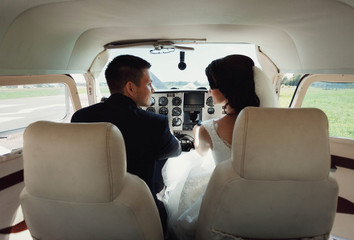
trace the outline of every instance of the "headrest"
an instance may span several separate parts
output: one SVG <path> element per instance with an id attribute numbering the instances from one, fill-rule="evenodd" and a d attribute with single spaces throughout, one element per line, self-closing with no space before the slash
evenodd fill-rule
<path id="1" fill-rule="evenodd" d="M 108 202 L 113 200 L 119 193 L 123 184 L 123 179 L 126 173 L 126 157 L 125 144 L 121 133 L 117 127 L 109 123 L 56 123 L 43 121 L 39 121 L 28 126 L 24 134 L 24 145 L 23 150 L 25 186 L 29 193 L 35 196 L 50 199 L 79 202 Z"/>
<path id="2" fill-rule="evenodd" d="M 330 163 L 329 141 L 328 130 L 328 123 L 326 115 L 320 109 L 308 108 L 291 109 L 285 108 L 265 108 L 249 107 L 242 110 L 237 118 L 235 125 L 233 134 L 232 155 L 233 166 L 239 175 L 245 179 L 262 180 L 290 180 L 313 181 L 320 180 L 328 178 Z"/>

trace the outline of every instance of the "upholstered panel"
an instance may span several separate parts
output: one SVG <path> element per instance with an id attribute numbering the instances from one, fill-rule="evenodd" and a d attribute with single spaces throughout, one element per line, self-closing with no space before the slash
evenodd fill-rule
<path id="1" fill-rule="evenodd" d="M 233 161 L 233 165 L 240 176 L 247 179 L 260 180 L 318 180 L 327 178 L 330 166 L 330 160 L 328 130 L 328 122 L 326 116 L 321 110 L 312 108 L 306 109 L 302 108 L 296 109 L 266 108 L 262 108 L 250 107 L 243 110 L 238 117 L 234 128 L 232 156 Z"/>
<path id="2" fill-rule="evenodd" d="M 227 161 L 217 166 L 209 183 L 208 188 L 203 200 L 202 207 L 198 222 L 199 239 L 219 239 L 214 237 L 217 232 L 240 237 L 250 238 L 273 239 L 279 238 L 282 239 L 307 237 L 330 233 L 333 223 L 336 210 L 336 205 L 338 190 L 338 186 L 335 180 L 330 176 L 324 180 L 303 182 L 305 181 L 269 181 L 247 180 L 237 175 L 231 165 L 231 161 Z"/>
<path id="3" fill-rule="evenodd" d="M 34 196 L 67 201 L 88 202 L 107 202 L 113 200 L 117 195 L 122 187 L 122 183 L 126 170 L 126 157 L 124 141 L 119 129 L 110 123 L 86 123 L 68 124 L 48 122 L 37 122 L 28 126 L 24 134 L 24 145 L 23 149 L 24 161 L 24 173 L 26 188 L 28 192 Z"/>
<path id="4" fill-rule="evenodd" d="M 37 239 L 48 239 L 52 240 L 59 239 L 71 239 L 76 240 L 83 239 L 125 239 L 129 240 L 142 239 L 148 239 L 152 240 L 159 239 L 163 239 L 161 226 L 155 203 L 145 183 L 137 177 L 128 173 L 126 176 L 124 186 L 120 193 L 118 198 L 111 202 L 95 204 L 93 203 L 81 203 L 66 201 L 61 201 L 38 198 L 30 194 L 25 189 L 21 195 L 21 203 L 28 228 L 30 229 L 31 235 Z"/>

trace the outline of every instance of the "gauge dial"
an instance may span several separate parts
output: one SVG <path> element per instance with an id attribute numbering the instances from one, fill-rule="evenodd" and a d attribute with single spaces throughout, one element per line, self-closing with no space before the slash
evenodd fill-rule
<path id="1" fill-rule="evenodd" d="M 163 96 L 159 98 L 159 105 L 162 106 L 166 106 L 168 104 L 168 100 L 167 97 Z"/>
<path id="2" fill-rule="evenodd" d="M 151 97 L 151 106 L 155 105 L 155 98 L 153 97 Z"/>
<path id="3" fill-rule="evenodd" d="M 215 113 L 215 109 L 213 108 L 208 108 L 207 111 L 209 114 L 214 114 Z"/>
<path id="4" fill-rule="evenodd" d="M 173 106 L 177 106 L 181 105 L 182 101 L 180 97 L 174 97 L 172 100 L 172 102 Z"/>
<path id="5" fill-rule="evenodd" d="M 182 112 L 181 108 L 179 107 L 174 107 L 172 110 L 172 116 L 180 116 Z"/>
<path id="6" fill-rule="evenodd" d="M 209 96 L 206 101 L 206 105 L 212 107 L 213 105 L 214 107 L 213 100 L 212 96 Z"/>
<path id="7" fill-rule="evenodd" d="M 146 110 L 147 112 L 151 112 L 155 113 L 156 111 L 154 107 L 147 107 Z"/>
<path id="8" fill-rule="evenodd" d="M 168 109 L 165 107 L 161 107 L 159 110 L 159 114 L 162 114 L 167 115 L 168 113 Z"/>
<path id="9" fill-rule="evenodd" d="M 183 123 L 182 122 L 181 118 L 177 117 L 175 118 L 173 118 L 172 121 L 172 126 L 179 126 Z"/>

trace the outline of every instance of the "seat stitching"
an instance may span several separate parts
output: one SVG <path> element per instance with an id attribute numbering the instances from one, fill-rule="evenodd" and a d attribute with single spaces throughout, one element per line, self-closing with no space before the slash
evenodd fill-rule
<path id="1" fill-rule="evenodd" d="M 244 172 L 244 163 L 246 148 L 246 139 L 248 127 L 248 117 L 249 111 L 248 108 L 245 112 L 245 119 L 243 135 L 243 144 L 242 148 L 241 163 L 240 169 L 241 171 L 241 177 L 244 177 L 245 173 Z"/>
<path id="2" fill-rule="evenodd" d="M 110 199 L 112 202 L 113 198 L 113 182 L 112 175 L 111 156 L 110 145 L 109 147 L 110 142 L 109 141 L 111 132 L 110 129 L 111 129 L 109 124 L 106 124 L 106 148 L 107 160 L 108 179 L 110 190 Z"/>

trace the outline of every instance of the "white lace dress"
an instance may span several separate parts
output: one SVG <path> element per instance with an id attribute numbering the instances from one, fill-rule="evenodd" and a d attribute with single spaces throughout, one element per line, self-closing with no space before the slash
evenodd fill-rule
<path id="1" fill-rule="evenodd" d="M 163 173 L 166 186 L 167 186 L 163 200 L 165 204 L 168 213 L 169 225 L 170 230 L 175 233 L 176 237 L 181 240 L 184 239 L 194 239 L 194 236 L 196 228 L 196 222 L 198 218 L 201 203 L 204 192 L 215 165 L 223 161 L 230 159 L 231 155 L 231 149 L 228 143 L 222 140 L 218 135 L 216 131 L 217 127 L 216 121 L 212 119 L 204 122 L 202 124 L 209 134 L 212 141 L 213 149 L 206 157 L 202 157 L 195 151 L 183 154 L 179 157 L 173 159 L 169 159 L 165 166 Z"/>

